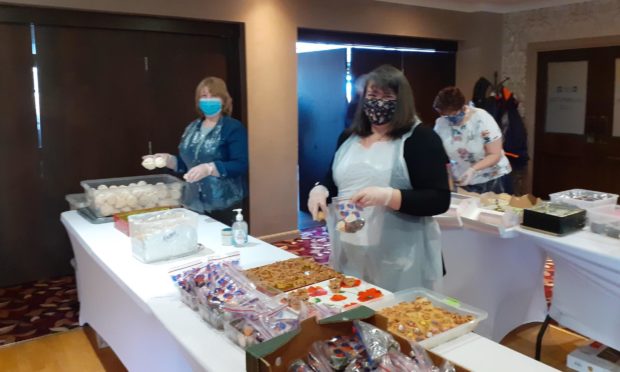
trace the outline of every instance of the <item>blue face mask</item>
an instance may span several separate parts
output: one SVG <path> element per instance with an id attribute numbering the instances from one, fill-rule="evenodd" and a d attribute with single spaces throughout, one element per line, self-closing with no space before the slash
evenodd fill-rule
<path id="1" fill-rule="evenodd" d="M 199 101 L 199 109 L 203 112 L 205 116 L 210 117 L 217 115 L 221 112 L 222 108 L 222 102 L 220 98 L 201 98 Z"/>
<path id="2" fill-rule="evenodd" d="M 458 113 L 454 115 L 446 115 L 442 117 L 446 118 L 449 121 L 451 125 L 455 125 L 459 123 L 464 117 L 465 115 L 465 111 L 463 110 Z"/>

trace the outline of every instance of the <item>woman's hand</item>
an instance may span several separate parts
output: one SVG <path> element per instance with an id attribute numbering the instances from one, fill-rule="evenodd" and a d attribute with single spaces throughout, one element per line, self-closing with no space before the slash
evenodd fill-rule
<path id="1" fill-rule="evenodd" d="M 394 189 L 390 187 L 366 187 L 355 194 L 351 197 L 351 201 L 362 208 L 372 206 L 391 206 L 391 202 L 393 197 Z"/>
<path id="2" fill-rule="evenodd" d="M 471 167 L 457 180 L 457 184 L 460 186 L 466 186 L 470 185 L 476 173 L 476 170 L 472 167 Z"/>
<path id="3" fill-rule="evenodd" d="M 205 163 L 192 167 L 183 177 L 186 181 L 190 183 L 197 182 L 209 176 L 214 175 L 217 171 L 213 163 Z"/>
<path id="4" fill-rule="evenodd" d="M 312 216 L 313 220 L 318 221 L 324 220 L 327 215 L 328 211 L 327 206 L 327 199 L 329 196 L 329 191 L 325 186 L 321 185 L 317 185 L 309 192 L 308 204 L 308 208 Z"/>
<path id="5" fill-rule="evenodd" d="M 503 155 L 503 143 L 501 139 L 499 139 L 485 145 L 484 144 L 485 153 L 485 157 L 480 161 L 472 166 L 474 171 L 478 171 L 494 166 L 499 163 Z"/>

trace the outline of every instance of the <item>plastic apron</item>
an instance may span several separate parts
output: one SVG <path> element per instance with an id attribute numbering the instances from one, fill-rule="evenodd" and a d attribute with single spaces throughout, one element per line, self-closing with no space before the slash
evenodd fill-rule
<path id="1" fill-rule="evenodd" d="M 347 275 L 355 276 L 392 292 L 418 286 L 432 288 L 434 281 L 440 278 L 442 274 L 440 233 L 439 226 L 432 217 L 417 217 L 408 215 L 383 207 L 368 207 L 363 210 L 362 215 L 366 221 L 364 228 L 356 233 L 340 232 L 335 228 L 338 216 L 333 202 L 329 208 L 327 224 L 332 246 L 330 264 L 337 270 Z M 360 137 L 353 135 L 341 145 L 335 155 L 333 169 L 334 180 L 339 190 L 339 197 L 349 197 L 362 188 L 370 186 L 390 186 L 397 189 L 412 189 L 406 164 L 404 158 L 404 142 L 413 132 L 415 128 L 400 138 L 392 141 L 375 143 L 369 148 L 364 148 L 360 142 Z"/>

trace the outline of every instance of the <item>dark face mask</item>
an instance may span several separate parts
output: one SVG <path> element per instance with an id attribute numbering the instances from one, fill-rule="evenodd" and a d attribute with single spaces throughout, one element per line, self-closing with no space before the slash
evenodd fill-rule
<path id="1" fill-rule="evenodd" d="M 372 98 L 365 100 L 363 109 L 369 121 L 373 125 L 383 125 L 391 122 L 393 118 L 394 114 L 396 110 L 396 99 L 378 99 Z"/>

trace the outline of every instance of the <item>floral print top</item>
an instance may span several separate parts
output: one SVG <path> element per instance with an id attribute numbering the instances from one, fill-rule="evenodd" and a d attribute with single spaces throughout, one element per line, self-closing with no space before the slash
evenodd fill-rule
<path id="1" fill-rule="evenodd" d="M 492 116 L 484 110 L 470 106 L 468 109 L 473 111 L 464 124 L 453 125 L 445 118 L 441 117 L 436 120 L 435 131 L 441 137 L 445 149 L 451 161 L 451 167 L 453 175 L 456 179 L 460 178 L 467 169 L 483 159 L 486 155 L 484 146 L 495 141 L 502 139 L 502 132 Z M 475 175 L 470 184 L 481 184 L 498 178 L 511 172 L 511 166 L 503 152 L 500 161 L 494 166 L 480 170 Z"/>

